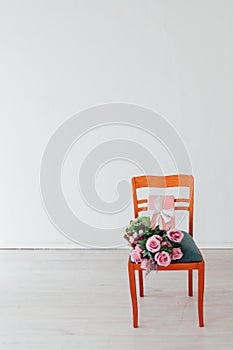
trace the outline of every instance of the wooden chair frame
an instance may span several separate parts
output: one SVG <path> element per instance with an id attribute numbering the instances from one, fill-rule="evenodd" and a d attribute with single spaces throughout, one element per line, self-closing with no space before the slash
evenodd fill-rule
<path id="1" fill-rule="evenodd" d="M 175 198 L 175 210 L 185 210 L 189 211 L 189 234 L 193 237 L 193 215 L 194 193 L 194 180 L 192 175 L 172 175 L 168 176 L 141 176 L 132 178 L 132 189 L 133 195 L 134 215 L 136 219 L 141 211 L 145 211 L 148 207 L 139 207 L 140 204 L 147 204 L 147 199 L 137 200 L 137 189 L 150 187 L 151 188 L 183 187 L 189 187 L 189 198 Z M 159 266 L 158 270 L 188 270 L 188 295 L 193 297 L 193 270 L 198 270 L 198 308 L 199 326 L 204 327 L 203 305 L 204 299 L 204 285 L 205 263 L 201 252 L 199 251 L 202 257 L 201 262 L 173 263 L 166 267 Z M 135 275 L 135 271 L 138 270 L 139 284 L 139 291 L 140 297 L 144 296 L 143 270 L 141 268 L 140 264 L 132 263 L 129 258 L 128 265 L 128 271 L 130 292 L 132 304 L 133 320 L 133 327 L 138 328 L 138 307 Z M 179 203 L 187 203 L 187 206 L 179 206 Z"/>

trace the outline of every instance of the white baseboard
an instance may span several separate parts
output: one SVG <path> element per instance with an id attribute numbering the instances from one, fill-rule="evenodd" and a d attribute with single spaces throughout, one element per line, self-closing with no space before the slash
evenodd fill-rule
<path id="1" fill-rule="evenodd" d="M 0 242 L 0 250 L 21 249 L 75 249 L 88 249 L 72 242 L 64 242 L 60 243 L 50 242 L 42 243 L 44 242 L 32 242 L 34 243 L 26 242 L 25 243 L 19 242 L 21 243 L 1 244 Z M 197 244 L 200 249 L 233 249 L 233 242 L 198 242 L 197 240 Z M 130 248 L 126 245 L 115 249 L 128 249 Z M 110 248 L 113 249 L 115 248 Z"/>
<path id="2" fill-rule="evenodd" d="M 64 242 L 60 243 L 50 242 L 42 243 L 44 242 L 32 242 L 34 243 L 26 242 L 19 242 L 21 243 L 7 244 L 0 244 L 0 250 L 3 249 L 79 249 L 81 248 L 86 249 L 72 242 Z"/>
<path id="3" fill-rule="evenodd" d="M 200 247 L 202 249 L 233 249 L 233 242 L 210 242 L 212 243 L 208 242 L 197 242 L 198 247 Z"/>

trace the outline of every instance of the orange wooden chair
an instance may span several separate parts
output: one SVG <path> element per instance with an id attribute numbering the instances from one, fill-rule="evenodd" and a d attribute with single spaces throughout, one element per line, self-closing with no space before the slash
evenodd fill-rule
<path id="1" fill-rule="evenodd" d="M 194 180 L 192 175 L 172 175 L 170 176 L 141 176 L 132 178 L 133 203 L 134 207 L 134 215 L 136 219 L 139 215 L 139 212 L 148 210 L 147 205 L 147 199 L 138 199 L 137 193 L 137 189 L 150 187 L 151 188 L 181 187 L 185 187 L 189 188 L 189 193 L 188 198 L 175 198 L 175 210 L 185 210 L 189 211 L 189 230 L 184 237 L 182 241 L 182 248 L 184 255 L 181 260 L 176 260 L 166 267 L 158 266 L 158 270 L 188 270 L 188 295 L 193 297 L 193 277 L 192 270 L 198 270 L 198 306 L 199 326 L 204 327 L 203 309 L 204 289 L 204 277 L 205 265 L 203 257 L 200 251 L 197 247 L 192 237 L 193 235 L 193 214 L 194 192 Z M 143 271 L 140 266 L 140 264 L 132 263 L 129 257 L 128 266 L 128 271 L 130 291 L 132 303 L 133 321 L 133 327 L 138 328 L 138 307 L 135 276 L 135 270 L 138 270 L 140 298 L 144 296 L 143 275 Z M 142 207 L 139 205 L 145 205 Z"/>

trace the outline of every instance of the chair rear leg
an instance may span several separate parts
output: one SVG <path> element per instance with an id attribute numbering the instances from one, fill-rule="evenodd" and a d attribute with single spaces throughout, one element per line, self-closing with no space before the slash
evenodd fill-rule
<path id="1" fill-rule="evenodd" d="M 205 266 L 204 261 L 202 261 L 199 266 L 198 273 L 198 307 L 199 325 L 200 327 L 204 327 L 204 318 L 203 311 L 204 293 L 204 284 Z"/>
<path id="2" fill-rule="evenodd" d="M 188 270 L 188 294 L 190 297 L 193 296 L 193 272 L 192 270 Z"/>
<path id="3" fill-rule="evenodd" d="M 133 327 L 136 328 L 138 327 L 138 314 L 137 295 L 136 290 L 135 273 L 134 266 L 129 260 L 128 265 L 128 269 L 129 283 L 131 298 L 132 303 L 133 319 Z"/>
<path id="4" fill-rule="evenodd" d="M 140 297 L 144 297 L 144 287 L 143 276 L 143 272 L 142 270 L 138 270 L 139 278 L 139 283 Z"/>

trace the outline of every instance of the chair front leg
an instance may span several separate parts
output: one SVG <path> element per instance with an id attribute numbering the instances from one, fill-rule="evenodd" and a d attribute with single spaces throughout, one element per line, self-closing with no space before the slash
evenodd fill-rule
<path id="1" fill-rule="evenodd" d="M 192 270 L 188 270 L 188 296 L 191 296 L 189 297 L 193 296 L 193 272 Z"/>
<path id="2" fill-rule="evenodd" d="M 129 283 L 131 298 L 132 303 L 133 319 L 133 327 L 136 328 L 138 327 L 138 310 L 137 297 L 136 288 L 135 275 L 134 264 L 129 261 L 128 264 L 128 269 Z"/>
<path id="3" fill-rule="evenodd" d="M 204 327 L 204 317 L 203 312 L 204 294 L 204 284 L 205 268 L 205 264 L 203 260 L 199 265 L 198 274 L 198 307 L 199 325 L 200 327 Z"/>
<path id="4" fill-rule="evenodd" d="M 144 297 L 144 289 L 143 276 L 143 272 L 142 270 L 138 270 L 139 278 L 139 283 L 140 297 Z"/>

